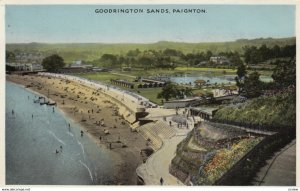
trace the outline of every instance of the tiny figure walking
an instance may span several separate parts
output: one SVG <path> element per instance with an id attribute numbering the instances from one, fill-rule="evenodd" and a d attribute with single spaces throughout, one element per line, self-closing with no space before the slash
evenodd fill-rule
<path id="1" fill-rule="evenodd" d="M 164 181 L 162 177 L 160 179 L 160 184 L 163 185 Z"/>
<path id="2" fill-rule="evenodd" d="M 53 106 L 53 108 L 53 114 L 55 111 Z"/>
<path id="3" fill-rule="evenodd" d="M 170 120 L 169 122 L 170 126 L 172 126 L 172 122 Z"/>
<path id="4" fill-rule="evenodd" d="M 14 115 L 14 110 L 12 110 L 12 115 Z"/>
<path id="5" fill-rule="evenodd" d="M 32 120 L 33 118 L 33 113 L 32 115 Z"/>

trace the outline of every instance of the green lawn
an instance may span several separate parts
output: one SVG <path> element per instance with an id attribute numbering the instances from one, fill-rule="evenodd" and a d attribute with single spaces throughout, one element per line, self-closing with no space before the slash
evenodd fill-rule
<path id="1" fill-rule="evenodd" d="M 142 96 L 147 98 L 154 103 L 159 104 L 157 105 L 161 105 L 161 100 L 163 99 L 158 99 L 157 96 L 160 91 L 161 93 L 162 88 L 148 88 L 146 89 L 136 89 L 141 93 L 138 93 Z M 135 92 L 137 92 L 136 90 Z"/>

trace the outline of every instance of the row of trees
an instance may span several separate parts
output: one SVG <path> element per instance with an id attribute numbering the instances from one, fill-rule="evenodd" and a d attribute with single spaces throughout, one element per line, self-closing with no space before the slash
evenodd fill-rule
<path id="1" fill-rule="evenodd" d="M 247 46 L 243 48 L 244 50 L 244 59 L 246 63 L 251 64 L 257 64 L 266 61 L 270 59 L 276 58 L 287 57 L 294 57 L 296 54 L 296 45 L 288 45 L 281 47 L 280 47 L 277 45 L 274 46 L 270 48 L 268 47 L 265 44 L 259 47 L 253 46 Z"/>
<path id="2" fill-rule="evenodd" d="M 139 49 L 135 49 L 137 50 L 131 50 L 125 55 L 103 54 L 99 59 L 94 61 L 93 63 L 106 67 L 118 68 L 122 66 L 128 66 L 148 68 L 175 68 L 175 63 L 178 63 L 178 57 L 173 55 L 181 54 L 180 53 L 180 51 L 173 50 L 169 49 L 167 49 L 164 51 L 149 50 L 141 52 Z"/>

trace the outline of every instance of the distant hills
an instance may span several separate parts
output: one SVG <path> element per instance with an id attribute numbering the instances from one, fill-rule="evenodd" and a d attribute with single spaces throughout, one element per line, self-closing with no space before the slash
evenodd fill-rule
<path id="1" fill-rule="evenodd" d="M 216 54 L 223 51 L 235 51 L 242 52 L 242 48 L 245 46 L 262 46 L 260 45 L 265 44 L 270 47 L 276 45 L 283 46 L 287 45 L 296 44 L 296 37 L 291 37 L 289 38 L 274 38 L 244 39 L 240 39 L 235 41 L 229 42 L 214 42 L 192 43 L 161 41 L 154 43 L 141 44 L 137 43 L 116 43 L 112 44 L 104 43 L 40 43 L 26 43 L 10 44 L 6 44 L 6 50 L 17 52 L 37 53 L 38 52 L 48 55 L 55 53 L 59 54 L 64 58 L 66 62 L 70 62 L 74 60 L 80 60 L 91 61 L 100 58 L 104 54 L 114 54 L 125 55 L 129 50 L 133 50 L 138 49 L 142 51 L 145 50 L 155 49 L 156 50 L 163 50 L 168 48 L 182 51 L 184 53 L 193 53 L 200 52 L 209 50 Z"/>

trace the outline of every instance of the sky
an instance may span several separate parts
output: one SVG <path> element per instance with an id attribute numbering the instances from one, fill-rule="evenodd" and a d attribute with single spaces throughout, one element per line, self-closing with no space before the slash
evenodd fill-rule
<path id="1" fill-rule="evenodd" d="M 295 36 L 295 19 L 296 9 L 294 5 L 199 5 L 193 5 L 6 5 L 5 14 L 5 26 L 6 43 L 23 43 L 34 42 L 57 43 L 94 43 L 98 42 L 109 43 L 148 43 L 162 41 L 189 42 L 217 42 L 232 41 L 243 38 L 249 39 L 260 38 L 278 38 L 291 37 Z M 143 9 L 143 13 L 95 13 L 95 9 Z M 173 9 L 198 9 L 205 10 L 205 13 L 172 13 Z M 171 13 L 146 13 L 147 9 L 168 9 Z"/>

